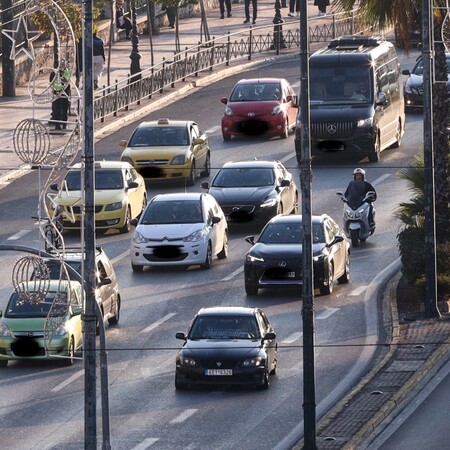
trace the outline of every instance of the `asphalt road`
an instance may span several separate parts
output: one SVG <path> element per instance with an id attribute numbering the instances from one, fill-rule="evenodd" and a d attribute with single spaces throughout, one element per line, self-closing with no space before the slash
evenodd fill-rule
<path id="1" fill-rule="evenodd" d="M 107 329 L 110 389 L 111 433 L 112 447 L 120 449 L 180 449 L 184 448 L 245 449 L 287 449 L 302 433 L 302 345 L 301 299 L 297 291 L 267 290 L 252 298 L 245 297 L 242 272 L 244 255 L 249 247 L 243 237 L 259 232 L 254 227 L 231 229 L 229 259 L 215 262 L 211 270 L 183 269 L 146 270 L 142 273 L 132 273 L 128 254 L 131 235 L 108 234 L 97 236 L 97 244 L 102 246 L 113 261 L 119 280 L 123 302 L 120 325 Z M 396 242 L 398 224 L 392 214 L 399 202 L 409 199 L 405 183 L 394 175 L 418 152 L 422 132 L 420 116 L 409 115 L 407 129 L 401 148 L 384 151 L 380 162 L 373 164 L 340 154 L 329 154 L 313 159 L 313 213 L 326 212 L 341 223 L 342 204 L 334 193 L 347 185 L 354 167 L 363 166 L 378 192 L 376 233 L 365 245 L 351 252 L 351 283 L 337 287 L 331 296 L 315 296 L 316 380 L 317 411 L 319 416 L 350 388 L 369 367 L 372 358 L 377 351 L 379 308 L 376 296 L 371 296 L 371 281 L 398 256 Z M 176 331 L 185 331 L 191 318 L 200 307 L 219 304 L 259 306 L 263 308 L 278 334 L 279 348 L 279 370 L 268 391 L 262 392 L 244 389 L 194 389 L 181 393 L 174 390 L 174 358 L 180 343 L 174 339 Z M 83 447 L 83 368 L 81 362 L 70 368 L 62 368 L 50 363 L 36 364 L 15 362 L 0 371 L 0 387 L 9 394 L 1 397 L 2 447 L 19 449 L 78 449 Z M 220 98 L 227 95 L 238 78 L 268 75 L 285 77 L 298 89 L 299 62 L 293 61 L 261 67 L 202 88 L 150 115 L 148 119 L 164 117 L 193 119 L 210 135 L 213 174 L 225 161 L 256 157 L 281 160 L 299 181 L 299 173 L 294 154 L 293 135 L 286 140 L 244 139 L 223 143 L 220 130 L 220 120 L 223 110 Z M 36 215 L 37 198 L 45 173 L 33 173 L 0 190 L 0 242 L 43 247 L 31 215 Z M 119 140 L 128 137 L 135 125 L 128 125 L 109 135 L 96 145 L 96 158 L 115 159 L 120 156 Z M 11 289 L 11 268 L 18 254 L 0 254 L 0 307 L 4 308 Z M 184 190 L 183 185 L 150 185 L 149 195 Z M 67 242 L 77 242 L 78 236 L 73 233 L 67 236 Z M 191 190 L 201 190 L 198 182 Z"/>

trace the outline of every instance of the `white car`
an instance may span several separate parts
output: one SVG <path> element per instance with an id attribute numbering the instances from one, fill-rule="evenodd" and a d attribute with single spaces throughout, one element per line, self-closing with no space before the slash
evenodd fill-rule
<path id="1" fill-rule="evenodd" d="M 138 221 L 133 219 L 131 223 L 136 227 L 131 243 L 131 263 L 133 271 L 142 271 L 144 266 L 193 265 L 199 265 L 204 269 L 209 269 L 215 256 L 222 260 L 228 256 L 228 225 L 224 214 L 218 203 L 209 193 L 176 193 L 158 195 L 152 198 Z"/>

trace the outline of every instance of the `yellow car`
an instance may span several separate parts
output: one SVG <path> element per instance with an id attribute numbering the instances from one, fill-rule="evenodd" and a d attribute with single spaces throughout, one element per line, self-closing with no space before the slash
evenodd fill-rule
<path id="1" fill-rule="evenodd" d="M 210 176 L 210 149 L 207 135 L 200 131 L 199 126 L 194 121 L 160 119 L 157 121 L 143 122 L 136 128 L 128 141 L 122 140 L 118 144 L 125 148 L 120 159 L 130 163 L 145 179 L 162 180 L 184 180 L 188 186 L 194 185 L 197 176 Z"/>
<path id="2" fill-rule="evenodd" d="M 100 230 L 117 229 L 122 233 L 130 232 L 130 220 L 139 217 L 147 202 L 147 194 L 145 181 L 129 163 L 121 161 L 99 161 L 94 164 L 95 170 L 95 227 Z M 62 218 L 64 229 L 79 229 L 81 224 L 81 198 L 82 194 L 81 175 L 81 164 L 79 163 L 70 168 L 60 186 L 55 183 L 49 187 L 59 193 L 51 198 L 50 210 L 53 215 L 55 208 L 63 208 Z"/>

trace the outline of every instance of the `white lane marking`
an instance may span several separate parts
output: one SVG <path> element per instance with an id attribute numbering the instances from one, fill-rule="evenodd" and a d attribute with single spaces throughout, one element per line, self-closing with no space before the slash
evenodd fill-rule
<path id="1" fill-rule="evenodd" d="M 22 230 L 17 233 L 16 233 L 8 238 L 7 240 L 17 240 L 21 238 L 27 234 L 28 234 L 32 231 L 30 230 Z"/>
<path id="2" fill-rule="evenodd" d="M 367 287 L 365 286 L 360 286 L 360 287 L 356 289 L 349 294 L 351 296 L 357 296 L 361 294 L 365 291 Z"/>
<path id="3" fill-rule="evenodd" d="M 139 444 L 131 449 L 132 450 L 145 450 L 150 447 L 160 439 L 158 438 L 147 438 Z"/>
<path id="4" fill-rule="evenodd" d="M 173 363 L 174 364 L 175 360 L 174 356 L 171 356 L 170 358 L 163 362 L 158 364 L 157 367 L 149 368 L 141 368 L 141 372 L 143 377 L 145 378 L 149 378 L 153 376 L 160 375 L 164 368 L 170 365 L 172 367 Z"/>
<path id="5" fill-rule="evenodd" d="M 300 87 L 300 83 L 301 85 L 300 81 L 298 81 L 290 85 L 293 87 L 294 88 Z"/>
<path id="6" fill-rule="evenodd" d="M 387 178 L 391 176 L 390 174 L 385 174 L 381 176 L 371 183 L 372 185 L 376 185 L 380 183 L 386 179 Z"/>
<path id="7" fill-rule="evenodd" d="M 151 331 L 163 323 L 171 318 L 177 314 L 175 313 L 170 313 L 160 319 L 141 331 L 141 333 L 147 333 Z"/>
<path id="8" fill-rule="evenodd" d="M 213 127 L 212 127 L 204 132 L 207 134 L 212 134 L 216 131 L 222 128 L 220 127 L 222 126 L 218 125 Z"/>
<path id="9" fill-rule="evenodd" d="M 318 320 L 322 320 L 326 319 L 339 310 L 338 308 L 328 308 L 326 309 L 316 316 L 317 321 Z"/>
<path id="10" fill-rule="evenodd" d="M 69 378 L 58 385 L 51 389 L 52 392 L 58 392 L 73 382 L 84 374 L 84 370 L 82 370 L 77 372 L 70 377 Z"/>
<path id="11" fill-rule="evenodd" d="M 302 337 L 303 333 L 301 332 L 295 332 L 281 342 L 281 344 L 290 344 L 298 340 Z"/>
<path id="12" fill-rule="evenodd" d="M 181 423 L 183 422 L 193 415 L 199 410 L 197 409 L 187 409 L 169 423 Z"/>
<path id="13" fill-rule="evenodd" d="M 130 250 L 128 249 L 111 260 L 111 262 L 113 266 L 118 263 L 130 254 Z"/>
<path id="14" fill-rule="evenodd" d="M 222 281 L 229 281 L 235 277 L 242 272 L 243 272 L 244 268 L 245 267 L 240 267 L 229 275 L 223 278 Z"/>

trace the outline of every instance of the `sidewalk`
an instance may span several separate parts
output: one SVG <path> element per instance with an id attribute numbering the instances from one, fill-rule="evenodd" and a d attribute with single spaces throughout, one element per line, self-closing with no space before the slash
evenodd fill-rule
<path id="1" fill-rule="evenodd" d="M 0 97 L 0 110 L 2 117 L 0 128 L 0 189 L 22 173 L 26 172 L 26 166 L 14 152 L 13 134 L 16 127 L 22 120 L 33 118 L 41 120 L 46 124 L 50 116 L 51 108 L 50 103 L 42 104 L 36 104 L 32 102 L 27 86 L 16 87 L 16 98 Z M 249 24 L 244 24 L 245 15 L 243 3 L 232 3 L 232 18 L 220 19 L 220 13 L 219 8 L 207 11 L 209 33 L 211 38 L 221 36 L 249 28 Z M 110 82 L 126 78 L 129 74 L 131 61 L 130 56 L 132 48 L 130 40 L 123 40 L 114 43 L 111 49 Z M 160 27 L 160 34 L 152 36 L 153 44 L 154 64 L 173 57 L 175 46 L 175 30 L 168 27 Z M 197 45 L 201 40 L 200 31 L 201 23 L 199 14 L 191 17 L 180 19 L 179 25 L 180 49 Z M 253 27 L 272 24 L 275 12 L 273 1 L 258 1 L 258 15 L 256 23 Z M 143 71 L 151 66 L 150 37 L 146 35 L 139 35 L 140 66 Z M 121 120 L 113 117 L 103 123 L 95 122 L 95 135 L 97 139 L 101 137 L 102 130 L 120 125 Z M 317 7 L 313 5 L 313 0 L 308 0 L 308 17 L 317 17 Z M 292 21 L 300 19 L 288 17 L 289 7 L 280 9 L 284 21 Z M 229 68 L 225 68 L 221 72 L 240 71 L 242 67 L 237 63 Z M 153 109 L 157 108 L 165 101 L 158 100 L 155 95 L 155 100 L 151 101 Z M 107 75 L 104 71 L 100 84 L 102 86 L 107 84 Z M 126 120 L 132 120 L 138 114 L 134 110 Z M 181 85 L 174 90 L 180 90 L 186 91 L 187 86 Z M 104 50 L 108 61 L 108 46 Z M 171 93 L 167 93 L 163 95 L 167 102 L 167 97 Z M 51 136 L 51 140 L 63 138 Z M 257 62 L 258 58 L 254 58 L 253 64 Z"/>

